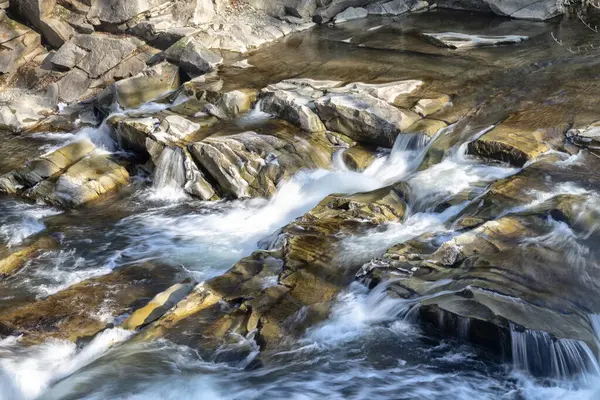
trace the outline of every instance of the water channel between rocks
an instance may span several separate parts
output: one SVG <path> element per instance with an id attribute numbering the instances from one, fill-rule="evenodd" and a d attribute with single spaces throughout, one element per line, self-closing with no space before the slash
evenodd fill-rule
<path id="1" fill-rule="evenodd" d="M 0 341 L 0 399 L 313 399 L 600 399 L 600 318 L 600 273 L 597 218 L 600 211 L 600 161 L 592 154 L 565 144 L 564 134 L 570 127 L 583 128 L 598 120 L 600 53 L 574 54 L 568 50 L 600 39 L 576 18 L 555 19 L 545 23 L 512 20 L 458 12 L 441 11 L 386 19 L 370 18 L 333 27 L 321 26 L 293 35 L 249 54 L 247 70 L 224 65 L 216 76 L 224 82 L 220 90 L 261 89 L 290 78 L 372 83 L 418 80 L 425 82 L 419 98 L 451 94 L 452 105 L 434 114 L 446 127 L 428 135 L 400 134 L 392 148 L 372 149 L 376 156 L 367 168 L 353 168 L 344 155 L 345 146 L 336 146 L 328 168 L 302 168 L 278 182 L 271 198 L 201 201 L 185 192 L 187 155 L 180 147 L 166 147 L 156 159 L 153 175 L 140 170 L 129 185 L 107 199 L 67 211 L 9 196 L 0 197 L 0 242 L 9 250 L 43 234 L 58 243 L 36 253 L 19 271 L 0 280 L 0 313 L 48 300 L 89 281 L 105 289 L 94 307 L 73 299 L 72 304 L 107 329 L 74 342 L 51 336 L 27 345 L 11 334 Z M 388 189 L 405 196 L 402 217 L 331 235 L 336 260 L 315 260 L 348 267 L 354 274 L 329 304 L 327 316 L 275 346 L 262 347 L 254 332 L 235 333 L 236 311 L 226 317 L 230 333 L 218 344 L 195 332 L 195 323 L 221 329 L 223 323 L 203 314 L 149 340 L 120 325 L 130 314 L 114 315 L 112 305 L 128 295 L 118 281 L 102 281 L 116 272 L 151 264 L 162 269 L 132 277 L 143 296 L 130 309 L 142 307 L 152 296 L 185 279 L 201 282 L 223 275 L 240 260 L 270 251 L 278 254 L 278 232 L 293 236 L 308 225 L 299 221 L 331 194 L 377 193 Z M 112 152 L 118 150 L 106 124 L 70 132 L 37 133 L 26 137 L 1 133 L 0 175 L 18 167 L 27 161 L 84 137 Z M 545 128 L 544 152 L 523 162 L 474 156 L 473 144 L 514 115 L 520 129 Z M 260 109 L 260 103 L 254 109 L 196 132 L 191 142 L 252 131 L 265 134 L 290 127 Z M 436 47 L 419 36 L 430 31 L 488 35 L 524 35 L 530 38 L 521 44 L 456 51 Z M 130 110 L 116 110 L 116 118 L 152 117 L 173 106 L 173 98 Z M 260 276 L 263 290 L 273 290 L 284 277 L 274 273 Z M 232 294 L 217 312 L 226 314 L 239 305 Z M 362 210 L 365 200 L 358 196 L 346 207 Z M 299 320 L 315 310 L 307 305 L 293 316 Z M 490 318 L 482 305 L 499 312 Z M 380 208 L 390 207 L 388 200 L 377 203 Z M 550 33 L 564 41 L 561 47 Z"/>

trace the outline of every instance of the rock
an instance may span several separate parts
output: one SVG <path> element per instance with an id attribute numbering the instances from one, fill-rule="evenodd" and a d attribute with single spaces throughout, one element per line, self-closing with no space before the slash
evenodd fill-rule
<path id="1" fill-rule="evenodd" d="M 313 20 L 318 23 L 325 23 L 329 21 L 337 15 L 350 7 L 360 7 L 368 5 L 367 4 L 376 2 L 372 0 L 331 0 L 333 1 L 322 2 L 315 12 L 313 16 Z"/>
<path id="2" fill-rule="evenodd" d="M 268 135 L 248 132 L 228 136 L 216 137 L 210 137 L 200 142 L 190 145 L 189 150 L 197 164 L 204 171 L 209 173 L 211 181 L 218 182 L 218 190 L 222 196 L 235 198 L 258 197 L 267 197 L 273 195 L 279 182 L 288 178 L 301 168 L 316 168 L 329 166 L 331 161 L 332 148 L 324 137 L 316 134 L 297 137 L 290 130 L 283 126 L 281 130 Z"/>
<path id="3" fill-rule="evenodd" d="M 138 46 L 134 41 L 128 38 L 125 39 L 106 34 L 95 33 L 90 35 L 84 35 L 78 34 L 74 36 L 73 43 L 88 52 L 86 56 L 80 61 L 78 67 L 87 73 L 90 78 L 97 78 L 104 74 L 116 66 L 127 57 L 131 56 Z"/>
<path id="4" fill-rule="evenodd" d="M 534 128 L 529 125 L 527 120 L 523 121 L 522 115 L 516 115 L 511 117 L 496 127 L 468 145 L 468 153 L 485 159 L 489 159 L 509 163 L 520 168 L 529 161 L 533 160 L 541 154 L 551 149 L 545 142 L 543 138 L 547 135 L 547 131 L 555 128 Z"/>
<path id="5" fill-rule="evenodd" d="M 338 24 L 350 21 L 359 19 L 366 18 L 368 14 L 367 10 L 364 8 L 360 8 L 350 7 L 345 10 L 334 17 L 334 23 Z"/>
<path id="6" fill-rule="evenodd" d="M 21 0 L 17 1 L 12 1 L 11 7 L 18 15 L 30 22 L 33 26 L 39 27 L 40 21 L 44 18 L 50 17 L 56 5 L 56 0 Z"/>
<path id="7" fill-rule="evenodd" d="M 266 88 L 261 93 L 261 106 L 262 110 L 294 124 L 308 132 L 318 132 L 326 130 L 325 126 L 321 121 L 317 115 L 309 105 L 313 100 L 288 91 Z M 314 108 L 314 103 L 311 107 Z"/>
<path id="8" fill-rule="evenodd" d="M 56 49 L 58 49 L 70 39 L 75 33 L 74 29 L 66 22 L 58 18 L 48 17 L 40 20 L 38 27 L 44 37 L 50 46 Z"/>
<path id="9" fill-rule="evenodd" d="M 188 295 L 193 289 L 196 284 L 191 282 L 175 284 L 165 291 L 158 294 L 145 306 L 137 310 L 128 318 L 123 322 L 122 327 L 129 330 L 135 330 L 151 323 L 158 319 Z"/>
<path id="10" fill-rule="evenodd" d="M 116 318 L 130 312 L 172 284 L 174 272 L 171 268 L 140 265 L 121 268 L 105 276 L 84 281 L 46 298 L 6 309 L 0 311 L 0 324 L 2 331 L 15 335 L 21 335 L 21 342 L 27 345 L 36 344 L 52 338 L 74 341 L 89 338 L 108 327 L 113 321 L 102 316 L 107 314 Z"/>
<path id="11" fill-rule="evenodd" d="M 87 16 L 88 20 L 98 19 L 99 21 L 116 25 L 126 22 L 143 13 L 168 2 L 168 0 L 130 0 L 126 1 L 118 0 L 105 0 L 101 1 L 94 1 Z"/>
<path id="12" fill-rule="evenodd" d="M 4 17 L 0 22 L 0 74 L 9 74 L 15 72 L 20 66 L 42 53 L 44 49 L 41 44 L 41 38 L 39 34 L 11 19 Z"/>
<path id="13" fill-rule="evenodd" d="M 159 128 L 168 134 L 178 139 L 183 139 L 193 133 L 200 129 L 200 125 L 180 116 L 176 115 L 172 115 L 165 117 L 159 126 Z"/>
<path id="14" fill-rule="evenodd" d="M 43 236 L 27 244 L 20 249 L 12 252 L 7 256 L 1 259 L 0 260 L 0 277 L 6 277 L 12 275 L 24 266 L 29 259 L 35 254 L 41 251 L 47 250 L 55 248 L 57 244 L 55 240 L 48 236 Z"/>
<path id="15" fill-rule="evenodd" d="M 564 250 L 557 242 L 550 241 L 549 237 L 556 234 L 555 225 L 542 215 L 506 216 L 494 221 L 490 221 L 446 241 L 435 251 L 417 248 L 408 251 L 400 246 L 390 249 L 368 274 L 373 276 L 373 269 L 379 271 L 384 280 L 392 277 L 396 283 L 392 283 L 388 293 L 419 299 L 421 320 L 501 353 L 509 345 L 514 327 L 535 332 L 545 332 L 557 340 L 566 339 L 577 340 L 595 349 L 594 335 L 586 316 L 582 316 L 578 310 L 583 306 L 594 311 L 598 306 L 592 297 L 585 297 L 584 306 L 580 302 L 582 292 L 590 296 L 593 289 L 566 268 L 559 254 Z M 582 265 L 583 273 L 597 276 L 596 268 Z M 450 325 L 448 321 L 464 320 L 462 324 Z"/>
<path id="16" fill-rule="evenodd" d="M 563 13 L 565 7 L 559 3 L 549 0 L 545 0 L 533 2 L 518 0 L 501 1 L 486 0 L 486 2 L 492 11 L 496 14 L 513 18 L 544 21 L 555 17 Z"/>
<path id="17" fill-rule="evenodd" d="M 10 172 L 0 177 L 0 192 L 12 194 L 22 190 L 30 188 L 47 179 L 57 177 L 68 168 L 95 150 L 94 144 L 90 141 L 86 139 L 72 143 L 39 158 L 26 163 L 23 167 Z"/>
<path id="18" fill-rule="evenodd" d="M 451 97 L 447 95 L 443 95 L 437 98 L 427 99 L 420 99 L 417 103 L 412 110 L 424 117 L 434 114 L 439 111 L 451 105 Z"/>
<path id="19" fill-rule="evenodd" d="M 367 94 L 332 94 L 316 101 L 317 113 L 328 129 L 343 133 L 357 141 L 391 148 L 397 136 L 420 118 L 417 114 L 411 111 L 394 107 L 384 101 Z"/>
<path id="20" fill-rule="evenodd" d="M 290 336 L 300 336 L 306 328 L 326 318 L 332 301 L 349 282 L 361 263 L 340 261 L 341 239 L 346 235 L 359 234 L 369 227 L 373 227 L 385 222 L 402 220 L 406 204 L 398 192 L 405 189 L 402 184 L 368 193 L 349 196 L 333 195 L 326 198 L 316 207 L 305 215 L 282 229 L 277 244 L 269 251 L 260 250 L 241 260 L 223 275 L 211 279 L 200 285 L 174 308 L 140 334 L 140 340 L 150 340 L 161 336 L 177 343 L 205 347 L 209 344 L 215 349 L 232 333 L 244 335 L 255 330 L 257 342 L 262 349 L 271 349 Z"/>
<path id="21" fill-rule="evenodd" d="M 56 84 L 50 84 L 44 92 L 35 92 L 19 89 L 6 89 L 0 93 L 0 129 L 7 130 L 13 132 L 19 132 L 33 128 L 49 115 L 57 112 L 58 96 L 58 88 Z"/>
<path id="22" fill-rule="evenodd" d="M 346 150 L 343 151 L 342 158 L 346 166 L 351 170 L 359 172 L 363 171 L 372 163 L 375 158 L 375 152 L 371 150 L 359 145 L 355 145 Z"/>
<path id="23" fill-rule="evenodd" d="M 135 76 L 127 79 L 120 80 L 114 84 L 114 90 L 117 100 L 122 107 L 127 108 L 132 108 L 154 99 L 167 92 L 178 88 L 180 83 L 179 78 L 178 68 L 174 65 L 167 62 L 163 62 L 147 69 Z"/>
<path id="24" fill-rule="evenodd" d="M 436 133 L 443 129 L 447 127 L 447 124 L 443 121 L 431 119 L 426 118 L 419 120 L 406 129 L 406 133 L 412 133 L 423 134 L 431 138 L 435 136 Z"/>
<path id="25" fill-rule="evenodd" d="M 52 65 L 55 69 L 60 71 L 69 70 L 78 65 L 79 62 L 87 55 L 87 51 L 79 47 L 71 42 L 67 42 L 55 53 L 50 61 Z"/>
<path id="26" fill-rule="evenodd" d="M 406 0 L 393 0 L 384 3 L 380 3 L 372 4 L 367 7 L 368 14 L 379 15 L 400 15 L 405 13 L 409 11 L 414 1 Z"/>
<path id="27" fill-rule="evenodd" d="M 393 105 L 398 97 L 412 94 L 423 85 L 423 82 L 419 80 L 407 80 L 403 81 L 397 81 L 380 84 L 370 84 L 359 82 L 351 83 L 345 86 L 337 88 L 338 87 L 329 88 L 328 92 L 335 93 L 348 93 L 367 94 Z"/>
<path id="28" fill-rule="evenodd" d="M 74 69 L 66 74 L 66 75 L 57 82 L 59 95 L 60 100 L 66 103 L 71 103 L 81 98 L 86 92 L 90 86 L 91 82 L 86 73 L 78 69 Z"/>
<path id="29" fill-rule="evenodd" d="M 447 32 L 443 33 L 423 33 L 423 36 L 435 44 L 441 47 L 447 47 L 453 49 L 469 49 L 479 47 L 485 47 L 520 43 L 529 38 L 526 36 L 511 35 L 501 36 L 494 36 L 474 35 L 452 32 Z"/>
<path id="30" fill-rule="evenodd" d="M 203 74 L 212 70 L 223 62 L 222 57 L 205 48 L 202 44 L 195 40 L 191 40 L 182 51 L 180 59 L 180 65 L 183 70 L 189 73 L 196 74 Z"/>
<path id="31" fill-rule="evenodd" d="M 126 169 L 113 160 L 112 156 L 101 151 L 95 150 L 82 159 L 71 166 L 55 180 L 45 180 L 34 187 L 24 192 L 24 196 L 40 201 L 66 208 L 74 208 L 99 198 L 129 183 L 129 175 Z"/>
<path id="32" fill-rule="evenodd" d="M 214 6 L 212 0 L 196 0 L 196 5 L 194 11 L 192 22 L 197 25 L 209 22 L 214 18 L 215 14 Z"/>

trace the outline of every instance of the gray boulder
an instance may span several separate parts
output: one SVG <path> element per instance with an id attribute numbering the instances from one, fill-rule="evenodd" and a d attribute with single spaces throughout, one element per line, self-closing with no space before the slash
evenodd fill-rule
<path id="1" fill-rule="evenodd" d="M 317 112 L 326 127 L 330 130 L 342 133 L 360 142 L 386 147 L 392 147 L 397 135 L 403 132 L 415 122 L 420 119 L 419 115 L 409 110 L 397 108 L 382 100 L 367 94 L 331 94 L 316 101 Z"/>
<path id="2" fill-rule="evenodd" d="M 223 62 L 223 58 L 219 55 L 209 50 L 198 41 L 193 38 L 182 51 L 180 59 L 180 65 L 183 70 L 189 73 L 196 74 L 203 74 L 212 70 Z"/>

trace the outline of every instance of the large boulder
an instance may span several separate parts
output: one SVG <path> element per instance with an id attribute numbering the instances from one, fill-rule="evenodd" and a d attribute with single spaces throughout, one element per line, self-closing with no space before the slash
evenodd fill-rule
<path id="1" fill-rule="evenodd" d="M 486 223 L 447 240 L 439 247 L 428 245 L 429 241 L 425 238 L 393 246 L 382 258 L 366 264 L 358 275 L 363 278 L 368 277 L 372 284 L 393 279 L 387 292 L 396 297 L 413 298 L 420 306 L 419 311 L 424 321 L 464 338 L 502 353 L 511 348 L 511 340 L 516 340 L 515 332 L 527 331 L 534 335 L 549 335 L 559 344 L 571 341 L 578 352 L 596 348 L 595 335 L 587 317 L 579 312 L 581 307 L 596 313 L 599 305 L 592 293 L 595 289 L 587 283 L 590 277 L 597 276 L 600 272 L 592 263 L 580 262 L 572 263 L 566 268 L 560 255 L 571 250 L 569 241 L 554 242 L 549 239 L 557 234 L 558 222 L 533 213 L 528 215 L 508 216 Z M 537 360 L 532 368 L 541 368 L 551 375 L 550 366 Z M 569 371 L 560 371 L 565 374 L 577 372 L 569 369 L 578 366 L 568 366 Z M 588 278 L 581 280 L 580 272 Z"/>
<path id="2" fill-rule="evenodd" d="M 87 73 L 90 78 L 97 78 L 104 74 L 116 66 L 128 57 L 132 55 L 141 44 L 137 39 L 119 37 L 107 34 L 95 33 L 91 35 L 76 34 L 72 42 L 79 47 L 87 51 L 87 55 L 80 61 L 78 67 Z"/>
<path id="3" fill-rule="evenodd" d="M 554 136 L 562 136 L 568 126 L 550 126 L 548 121 L 548 126 L 540 126 L 538 120 L 532 117 L 535 111 L 530 111 L 513 115 L 496 127 L 475 140 L 468 145 L 468 153 L 484 159 L 493 160 L 509 163 L 517 167 L 521 167 L 551 149 L 547 143 L 547 139 Z"/>
<path id="4" fill-rule="evenodd" d="M 0 21 L 0 74 L 8 74 L 15 71 L 26 62 L 43 52 L 40 35 L 29 28 L 5 16 Z"/>
<path id="5" fill-rule="evenodd" d="M 385 147 L 392 147 L 396 137 L 404 131 L 420 118 L 419 115 L 409 110 L 395 107 L 382 100 L 367 94 L 332 94 L 320 99 L 316 102 L 318 115 L 328 129 L 343 133 L 360 142 L 369 143 Z"/>
<path id="6" fill-rule="evenodd" d="M 200 75 L 212 70 L 223 62 L 223 58 L 208 49 L 198 41 L 192 38 L 181 52 L 180 63 L 181 68 L 188 73 Z"/>
<path id="7" fill-rule="evenodd" d="M 285 126 L 270 135 L 252 132 L 246 132 L 228 136 L 210 137 L 189 146 L 189 150 L 199 167 L 210 175 L 210 179 L 218 184 L 218 190 L 222 196 L 237 198 L 254 197 L 269 197 L 275 193 L 278 183 L 290 177 L 301 168 L 313 168 L 326 167 L 330 165 L 333 148 L 323 135 L 315 134 L 308 134 L 302 137 L 295 136 L 294 131 Z"/>
<path id="8" fill-rule="evenodd" d="M 0 192 L 10 194 L 19 194 L 38 201 L 67 208 L 79 206 L 90 201 L 95 200 L 108 193 L 116 190 L 129 182 L 129 175 L 126 169 L 121 165 L 109 154 L 96 148 L 88 139 L 72 143 L 44 156 L 29 162 L 23 167 L 12 171 L 0 177 Z"/>
<path id="9" fill-rule="evenodd" d="M 101 22 L 116 25 L 126 22 L 143 13 L 152 9 L 153 8 L 169 2 L 169 0 L 130 0 L 126 1 L 118 0 L 104 0 L 100 1 L 94 1 L 87 16 L 91 20 L 96 19 Z"/>
<path id="10" fill-rule="evenodd" d="M 8 89 L 0 92 L 0 129 L 7 130 L 13 132 L 19 132 L 33 128 L 39 124 L 49 115 L 54 114 L 58 109 L 58 86 L 55 84 L 50 84 L 45 91 L 36 92 L 20 89 Z"/>
<path id="11" fill-rule="evenodd" d="M 116 101 L 124 108 L 133 108 L 154 99 L 167 92 L 178 88 L 180 83 L 178 68 L 174 65 L 167 62 L 164 62 L 148 68 L 133 77 L 121 80 L 114 84 L 114 89 Z"/>

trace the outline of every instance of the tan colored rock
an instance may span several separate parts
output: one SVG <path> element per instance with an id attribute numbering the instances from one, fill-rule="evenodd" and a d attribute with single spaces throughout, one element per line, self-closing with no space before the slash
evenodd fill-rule
<path id="1" fill-rule="evenodd" d="M 145 265 L 122 268 L 104 276 L 83 281 L 44 299 L 0 310 L 0 326 L 3 332 L 10 332 L 14 335 L 22 335 L 21 342 L 28 345 L 40 343 L 51 338 L 74 341 L 91 337 L 108 327 L 112 321 L 101 317 L 106 314 L 116 317 L 129 313 L 142 301 L 152 297 L 164 290 L 172 283 L 174 272 L 171 268 Z"/>
<path id="2" fill-rule="evenodd" d="M 372 163 L 375 158 L 375 152 L 371 149 L 369 149 L 359 145 L 355 145 L 344 151 L 342 155 L 343 160 L 345 165 L 351 170 L 359 172 L 363 171 Z"/>
<path id="3" fill-rule="evenodd" d="M 417 133 L 423 134 L 431 138 L 440 130 L 447 127 L 447 124 L 443 121 L 427 118 L 419 120 L 406 129 L 406 133 L 412 133 L 419 134 Z"/>
<path id="4" fill-rule="evenodd" d="M 30 188 L 47 179 L 56 177 L 66 170 L 66 169 L 94 151 L 96 146 L 90 141 L 85 139 L 70 144 L 59 149 L 51 153 L 29 162 L 22 168 L 10 172 L 0 177 L 0 191 L 6 193 L 16 193 L 17 191 Z"/>
<path id="5" fill-rule="evenodd" d="M 330 166 L 333 148 L 323 136 L 315 134 L 298 137 L 287 125 L 282 125 L 280 129 L 270 135 L 247 132 L 228 136 L 210 137 L 200 142 L 195 143 L 189 146 L 189 150 L 198 166 L 209 174 L 212 181 L 218 183 L 218 190 L 222 196 L 237 198 L 256 197 L 268 197 L 275 193 L 278 182 L 290 177 L 301 168 L 316 168 Z"/>
<path id="6" fill-rule="evenodd" d="M 133 77 L 116 82 L 114 86 L 117 100 L 122 107 L 127 108 L 133 108 L 158 97 L 166 92 L 176 89 L 179 85 L 179 74 L 177 66 L 164 62 L 149 68 L 137 75 Z"/>
<path id="7" fill-rule="evenodd" d="M 523 120 L 521 115 L 516 115 L 511 117 L 499 125 L 476 140 L 470 143 L 468 147 L 468 153 L 486 159 L 490 159 L 511 164 L 519 168 L 551 149 L 544 140 L 547 130 L 545 127 L 536 128 L 531 126 L 528 120 Z"/>
<path id="8" fill-rule="evenodd" d="M 188 282 L 175 284 L 165 291 L 158 294 L 144 307 L 135 311 L 132 315 L 123 322 L 122 327 L 129 330 L 135 330 L 151 323 L 159 318 L 189 294 L 193 290 L 195 283 Z"/>
<path id="9" fill-rule="evenodd" d="M 1 259 L 0 260 L 0 277 L 5 277 L 13 274 L 23 267 L 28 260 L 35 254 L 42 250 L 53 249 L 57 244 L 53 238 L 46 236 L 39 238 L 31 243 L 16 251 L 12 252 L 7 256 Z"/>
<path id="10" fill-rule="evenodd" d="M 417 103 L 412 110 L 424 117 L 434 114 L 439 111 L 447 107 L 451 106 L 451 97 L 447 95 L 443 95 L 437 98 L 421 99 Z"/>

